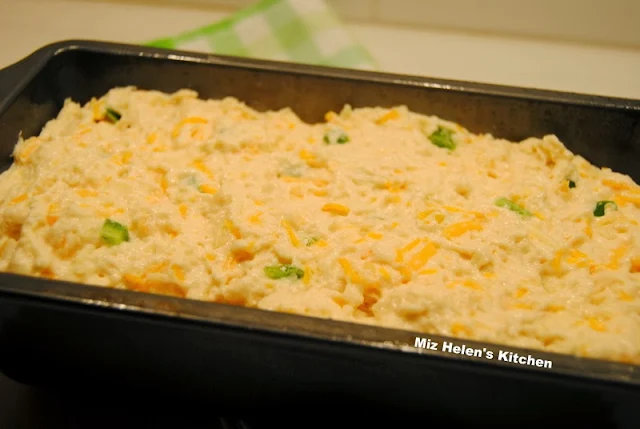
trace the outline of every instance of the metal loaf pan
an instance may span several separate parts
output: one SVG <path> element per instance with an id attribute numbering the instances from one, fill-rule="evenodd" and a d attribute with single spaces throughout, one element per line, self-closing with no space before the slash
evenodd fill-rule
<path id="1" fill-rule="evenodd" d="M 640 368 L 636 366 L 425 335 L 442 346 L 443 341 L 495 351 L 507 350 L 552 361 L 552 368 L 540 368 L 414 347 L 416 333 L 225 305 L 40 279 L 1 273 L 0 278 L 0 369 L 13 378 L 37 384 L 93 385 L 167 392 L 250 412 L 331 406 L 381 415 L 421 416 L 456 423 L 500 422 L 538 425 L 553 417 L 555 422 L 599 424 L 604 427 L 640 402 Z M 459 122 L 474 132 L 485 132 L 516 141 L 528 137 L 554 133 L 573 151 L 599 166 L 606 166 L 640 180 L 640 101 L 636 101 L 416 77 L 234 58 L 92 41 L 65 41 L 41 48 L 23 60 L 0 71 L 0 157 L 3 171 L 11 164 L 10 156 L 20 132 L 26 137 L 38 134 L 45 123 L 56 116 L 67 97 L 83 103 L 117 86 L 129 85 L 169 92 L 190 87 L 206 98 L 233 96 L 260 110 L 290 107 L 306 122 L 321 121 L 325 112 L 340 109 L 346 102 L 355 107 L 407 105 L 412 110 Z"/>

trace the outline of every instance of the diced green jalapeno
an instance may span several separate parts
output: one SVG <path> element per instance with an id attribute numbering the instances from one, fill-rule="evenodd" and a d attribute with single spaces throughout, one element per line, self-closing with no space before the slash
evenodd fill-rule
<path id="1" fill-rule="evenodd" d="M 348 134 L 344 130 L 340 129 L 331 129 L 326 132 L 323 139 L 326 144 L 344 144 L 350 141 Z"/>
<path id="2" fill-rule="evenodd" d="M 515 212 L 523 216 L 527 217 L 532 216 L 532 213 L 510 200 L 506 198 L 502 197 L 495 200 L 495 205 L 499 207 L 503 207 Z"/>
<path id="3" fill-rule="evenodd" d="M 308 246 L 312 246 L 314 244 L 318 241 L 318 239 L 314 237 L 312 237 L 304 239 L 305 244 L 308 248 Z"/>
<path id="4" fill-rule="evenodd" d="M 453 136 L 454 132 L 447 128 L 440 126 L 428 137 L 431 142 L 436 146 L 447 149 L 452 150 L 456 149 L 456 145 L 453 140 Z"/>
<path id="5" fill-rule="evenodd" d="M 117 222 L 110 219 L 106 219 L 101 229 L 100 236 L 102 240 L 106 243 L 110 245 L 116 245 L 121 243 L 124 241 L 129 241 L 129 235 L 127 227 Z"/>
<path id="6" fill-rule="evenodd" d="M 304 276 L 304 271 L 301 269 L 292 265 L 282 264 L 283 265 L 268 266 L 264 267 L 264 271 L 266 276 L 272 279 L 279 279 L 287 277 L 294 276 L 299 279 Z"/>
<path id="7" fill-rule="evenodd" d="M 605 215 L 605 209 L 607 205 L 610 205 L 612 209 L 617 210 L 618 208 L 617 204 L 613 201 L 606 200 L 602 201 L 598 201 L 595 208 L 592 214 L 596 217 L 601 217 Z"/>
<path id="8" fill-rule="evenodd" d="M 106 109 L 105 116 L 108 121 L 112 123 L 116 123 L 120 120 L 122 116 L 119 112 L 112 108 L 108 107 Z"/>

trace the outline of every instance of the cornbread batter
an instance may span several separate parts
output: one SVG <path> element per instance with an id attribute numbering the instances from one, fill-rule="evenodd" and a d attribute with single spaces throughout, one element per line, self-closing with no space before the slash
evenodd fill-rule
<path id="1" fill-rule="evenodd" d="M 85 283 L 412 330 L 605 359 L 640 363 L 640 188 L 627 176 L 596 167 L 568 151 L 556 137 L 532 138 L 516 143 L 471 133 L 458 124 L 408 111 L 406 107 L 342 109 L 340 113 L 328 112 L 324 123 L 305 124 L 289 109 L 259 113 L 234 98 L 202 100 L 190 89 L 170 94 L 119 87 L 83 106 L 68 100 L 56 119 L 49 122 L 39 136 L 19 141 L 11 168 L 0 176 L 0 271 Z"/>

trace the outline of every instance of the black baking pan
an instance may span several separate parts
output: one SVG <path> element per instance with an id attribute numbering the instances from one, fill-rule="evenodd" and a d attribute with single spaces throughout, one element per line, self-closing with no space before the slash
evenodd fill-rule
<path id="1" fill-rule="evenodd" d="M 425 423 L 445 420 L 452 428 L 463 423 L 485 423 L 535 427 L 550 422 L 607 427 L 640 414 L 640 366 L 577 357 L 274 312 L 1 273 L 0 278 L 0 370 L 15 379 L 41 385 L 108 386 L 125 391 L 167 392 L 245 412 L 307 410 L 307 417 L 349 411 L 365 416 L 417 417 Z M 114 87 L 129 85 L 168 92 L 190 87 L 206 98 L 236 97 L 259 110 L 291 107 L 304 121 L 319 122 L 328 110 L 339 110 L 346 102 L 354 107 L 406 105 L 410 110 L 459 122 L 471 131 L 514 140 L 556 134 L 568 148 L 598 166 L 606 166 L 640 180 L 640 101 L 583 95 L 218 56 L 92 41 L 68 41 L 47 46 L 0 72 L 0 157 L 3 171 L 11 164 L 10 155 L 21 132 L 24 138 L 38 134 L 46 122 L 55 117 L 68 97 L 82 104 Z M 446 352 L 441 349 L 445 341 L 493 352 L 507 351 L 550 361 L 551 369 Z M 415 346 L 416 335 L 440 344 L 437 351 Z"/>

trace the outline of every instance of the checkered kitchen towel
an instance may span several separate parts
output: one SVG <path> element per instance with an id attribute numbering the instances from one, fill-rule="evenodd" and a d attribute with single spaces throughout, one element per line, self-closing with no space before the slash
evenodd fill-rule
<path id="1" fill-rule="evenodd" d="M 262 0 L 217 23 L 171 37 L 154 40 L 146 45 L 164 48 L 186 50 L 284 61 L 369 70 L 377 69 L 376 63 L 364 47 L 357 43 L 324 0 Z"/>

